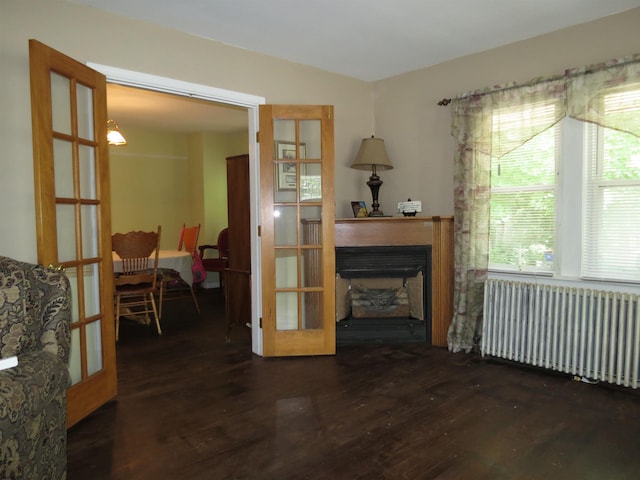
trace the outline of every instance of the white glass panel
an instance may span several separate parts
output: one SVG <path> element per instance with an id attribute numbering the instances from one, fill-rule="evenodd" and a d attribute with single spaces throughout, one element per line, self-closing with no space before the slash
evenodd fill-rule
<path id="1" fill-rule="evenodd" d="M 86 326 L 86 345 L 87 367 L 87 371 L 88 375 L 92 375 L 103 369 L 102 356 L 101 333 L 101 321 L 97 321 L 91 323 Z"/>
<path id="2" fill-rule="evenodd" d="M 296 292 L 276 292 L 276 330 L 298 330 L 298 303 L 297 299 L 298 295 Z"/>
<path id="3" fill-rule="evenodd" d="M 322 249 L 305 249 L 302 253 L 302 274 L 303 276 L 302 283 L 304 287 L 318 287 L 322 286 Z"/>
<path id="4" fill-rule="evenodd" d="M 76 384 L 82 380 L 81 367 L 80 337 L 79 329 L 72 329 L 71 334 L 71 346 L 70 350 L 69 371 L 70 372 L 72 385 Z"/>
<path id="5" fill-rule="evenodd" d="M 83 270 L 84 274 L 83 281 L 84 279 L 85 309 L 85 316 L 89 317 L 97 315 L 101 312 L 100 297 L 100 289 L 99 266 L 98 264 L 93 264 L 91 265 L 86 265 Z"/>
<path id="6" fill-rule="evenodd" d="M 312 329 L 322 329 L 323 325 L 322 321 L 323 317 L 322 310 L 322 292 L 303 292 L 303 303 L 302 328 L 307 330 Z"/>
<path id="7" fill-rule="evenodd" d="M 301 243 L 304 245 L 318 245 L 322 244 L 322 234 L 321 211 L 321 207 L 301 207 L 301 213 L 302 239 Z"/>
<path id="8" fill-rule="evenodd" d="M 75 222 L 75 210 L 73 205 L 63 204 L 56 204 L 56 211 L 57 234 L 58 244 L 58 262 L 64 262 L 76 260 Z"/>
<path id="9" fill-rule="evenodd" d="M 306 149 L 304 145 L 300 145 L 300 152 L 297 151 L 297 147 L 295 142 L 287 142 L 277 140 L 275 146 L 275 152 L 277 160 L 295 160 L 301 158 L 305 158 L 305 153 Z"/>
<path id="10" fill-rule="evenodd" d="M 297 171 L 297 164 L 293 162 L 274 163 L 274 200 L 276 203 L 291 202 L 296 202 Z"/>
<path id="11" fill-rule="evenodd" d="M 71 112 L 70 108 L 71 102 L 70 87 L 70 83 L 69 79 L 53 72 L 51 74 L 52 115 L 52 125 L 55 132 L 71 135 Z"/>
<path id="12" fill-rule="evenodd" d="M 54 139 L 53 144 L 54 166 L 55 196 L 59 198 L 74 198 L 73 171 L 72 143 L 64 140 Z"/>
<path id="13" fill-rule="evenodd" d="M 95 205 L 84 205 L 81 207 L 82 237 L 83 258 L 92 258 L 98 256 L 98 239 L 96 234 L 97 230 L 98 212 L 98 207 Z"/>
<path id="14" fill-rule="evenodd" d="M 77 323 L 80 318 L 79 310 L 78 293 L 78 280 L 77 269 L 74 267 L 70 267 L 65 270 L 65 273 L 69 280 L 71 289 L 71 319 L 72 323 Z"/>
<path id="15" fill-rule="evenodd" d="M 81 145 L 79 147 L 79 164 L 80 186 L 80 198 L 85 199 L 96 199 L 96 178 L 95 174 L 96 170 L 95 165 L 95 148 Z"/>
<path id="16" fill-rule="evenodd" d="M 78 136 L 81 138 L 93 141 L 94 139 L 93 110 L 93 90 L 77 83 L 76 92 L 77 92 L 78 124 Z M 106 124 L 103 129 L 106 136 Z"/>
<path id="17" fill-rule="evenodd" d="M 299 122 L 300 136 L 300 143 L 306 145 L 306 156 L 303 158 L 312 159 L 322 159 L 321 140 L 321 120 L 304 120 Z"/>
<path id="18" fill-rule="evenodd" d="M 298 287 L 297 249 L 287 249 L 285 250 L 277 250 L 276 253 L 275 263 L 276 283 L 276 288 L 294 288 Z"/>
<path id="19" fill-rule="evenodd" d="M 276 172 L 275 170 L 276 190 L 279 191 L 295 191 L 297 184 L 297 170 L 295 162 L 281 162 L 275 164 Z"/>
<path id="20" fill-rule="evenodd" d="M 295 124 L 295 120 L 290 120 L 274 119 L 274 138 L 276 142 L 276 147 L 277 147 L 278 142 L 284 142 L 295 143 L 296 139 Z M 276 148 L 274 154 L 275 158 L 277 158 L 278 152 Z M 283 155 L 279 158 L 285 158 Z"/>
<path id="21" fill-rule="evenodd" d="M 278 206 L 275 211 L 274 218 L 275 244 L 278 246 L 297 245 L 297 207 L 288 207 Z"/>
<path id="22" fill-rule="evenodd" d="M 299 165 L 300 171 L 300 202 L 320 202 L 322 199 L 322 165 L 319 163 L 303 163 Z"/>

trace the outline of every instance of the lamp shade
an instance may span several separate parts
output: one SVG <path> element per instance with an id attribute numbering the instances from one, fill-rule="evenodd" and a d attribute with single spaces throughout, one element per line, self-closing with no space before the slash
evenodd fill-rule
<path id="1" fill-rule="evenodd" d="M 108 120 L 107 125 L 107 137 L 109 145 L 126 145 L 126 140 L 120 132 L 117 123 L 113 120 Z"/>
<path id="2" fill-rule="evenodd" d="M 394 168 L 387 154 L 384 143 L 384 139 L 373 137 L 363 139 L 358 152 L 351 165 L 351 168 L 363 170 L 372 170 L 373 166 L 377 170 L 389 170 Z"/>

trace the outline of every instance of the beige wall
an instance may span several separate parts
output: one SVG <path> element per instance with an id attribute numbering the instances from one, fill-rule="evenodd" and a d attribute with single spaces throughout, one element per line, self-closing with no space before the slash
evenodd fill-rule
<path id="1" fill-rule="evenodd" d="M 423 215 L 453 214 L 453 165 L 454 145 L 450 135 L 450 108 L 437 106 L 438 101 L 472 90 L 513 81 L 522 82 L 541 76 L 562 74 L 568 68 L 591 64 L 640 52 L 640 8 L 621 14 L 473 55 L 378 82 L 374 86 L 376 135 L 384 139 L 390 156 L 395 165 L 394 170 L 382 172 L 381 209 L 390 214 L 398 202 L 410 198 L 423 201 Z"/>
<path id="2" fill-rule="evenodd" d="M 30 262 L 37 260 L 36 249 L 29 82 L 28 39 L 34 38 L 84 63 L 91 62 L 261 96 L 269 103 L 292 104 L 329 104 L 335 106 L 335 151 L 339 174 L 336 180 L 336 190 L 349 198 L 362 186 L 358 172 L 345 167 L 355 153 L 361 138 L 370 134 L 373 127 L 373 104 L 371 98 L 372 85 L 357 80 L 253 53 L 171 30 L 101 12 L 94 9 L 59 0 L 0 0 L 0 163 L 0 253 Z M 343 215 L 349 211 L 345 205 Z"/>
<path id="3" fill-rule="evenodd" d="M 453 146 L 450 136 L 450 108 L 436 106 L 438 100 L 491 84 L 527 80 L 537 76 L 563 73 L 564 69 L 640 52 L 640 8 L 625 13 L 371 84 L 257 54 L 58 0 L 0 0 L 0 164 L 0 253 L 25 260 L 36 260 L 36 251 L 28 64 L 28 38 L 34 38 L 83 62 L 92 62 L 262 96 L 270 103 L 330 104 L 335 106 L 336 216 L 351 216 L 349 201 L 363 199 L 370 205 L 370 193 L 366 185 L 367 173 L 348 168 L 362 138 L 373 134 L 384 139 L 396 169 L 380 173 L 384 183 L 380 192 L 381 208 L 386 213 L 394 213 L 397 202 L 409 198 L 423 201 L 424 215 L 452 215 L 452 169 Z"/>

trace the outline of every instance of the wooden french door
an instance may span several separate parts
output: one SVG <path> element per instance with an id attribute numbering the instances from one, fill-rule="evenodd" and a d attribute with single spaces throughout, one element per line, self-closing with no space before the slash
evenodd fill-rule
<path id="1" fill-rule="evenodd" d="M 334 198 L 334 151 L 333 106 L 260 105 L 260 152 L 262 303 L 263 355 L 269 356 L 323 355 L 335 353 L 335 271 L 334 226 L 335 213 Z"/>
<path id="2" fill-rule="evenodd" d="M 117 390 L 113 312 L 113 270 L 110 241 L 110 210 L 108 154 L 106 135 L 107 114 L 106 99 L 106 80 L 103 75 L 35 40 L 29 40 L 35 191 L 38 258 L 39 263 L 63 266 L 72 286 L 72 340 L 70 366 L 72 385 L 68 390 L 67 411 L 67 425 L 71 426 L 116 396 Z"/>

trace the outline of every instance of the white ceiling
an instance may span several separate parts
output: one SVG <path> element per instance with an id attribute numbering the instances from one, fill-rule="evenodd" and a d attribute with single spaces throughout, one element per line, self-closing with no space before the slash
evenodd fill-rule
<path id="1" fill-rule="evenodd" d="M 246 109 L 212 102 L 114 84 L 107 84 L 107 106 L 109 118 L 116 121 L 122 134 L 126 137 L 126 128 L 131 128 L 178 133 L 216 132 L 221 133 L 234 133 L 248 130 L 248 114 Z"/>
<path id="2" fill-rule="evenodd" d="M 90 5 L 102 10 L 172 28 L 177 30 L 228 44 L 368 81 L 374 81 L 525 39 L 627 10 L 640 5 L 640 0 L 179 0 L 69 0 L 75 3 Z"/>
<path id="3" fill-rule="evenodd" d="M 640 6 L 639 0 L 302 0 L 144 0 L 67 0 L 132 18 L 160 25 L 227 44 L 367 81 L 375 81 L 589 21 Z"/>

